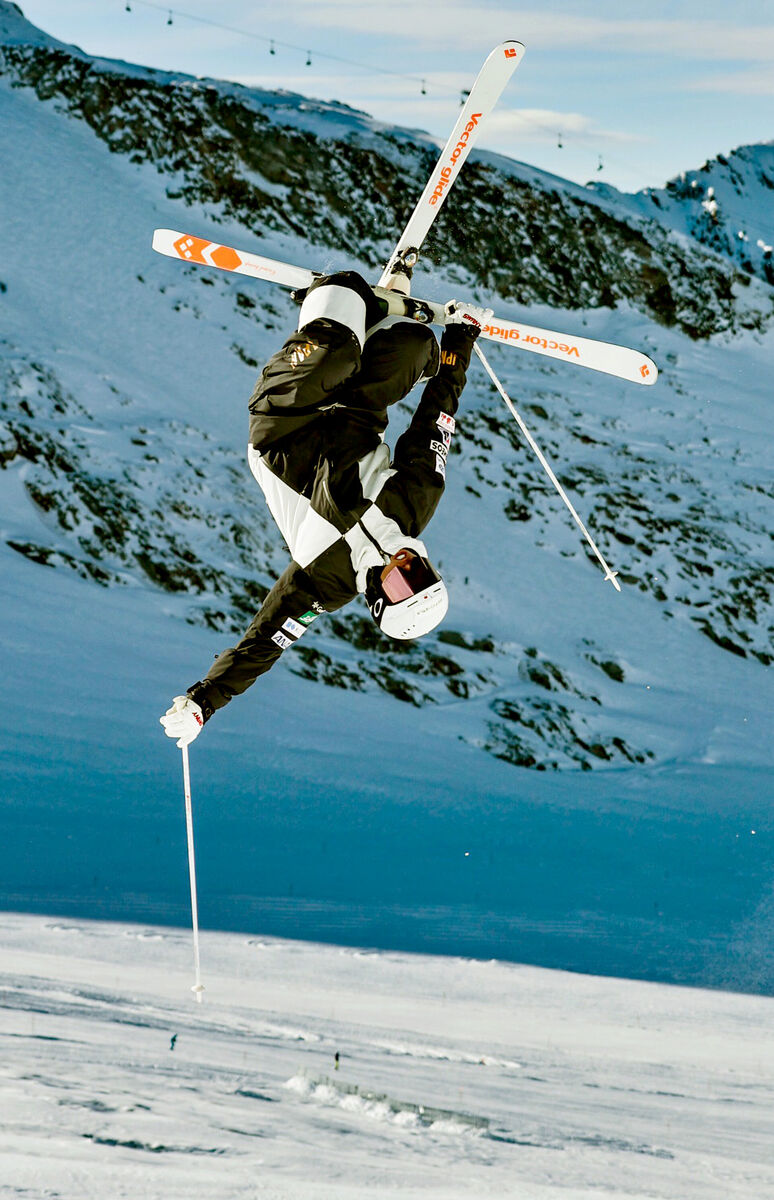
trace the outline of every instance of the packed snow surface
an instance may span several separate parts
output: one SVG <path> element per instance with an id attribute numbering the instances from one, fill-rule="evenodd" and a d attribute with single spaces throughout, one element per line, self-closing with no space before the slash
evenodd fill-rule
<path id="1" fill-rule="evenodd" d="M 206 1000 L 197 1006 L 192 995 L 191 939 L 187 930 L 5 914 L 0 921 L 0 1196 L 29 1200 L 147 1199 L 345 1200 L 490 1197 L 504 1200 L 760 1200 L 774 1194 L 774 1076 L 770 1052 L 772 999 L 583 976 L 498 962 L 346 949 L 263 937 L 206 932 L 201 943 Z"/>

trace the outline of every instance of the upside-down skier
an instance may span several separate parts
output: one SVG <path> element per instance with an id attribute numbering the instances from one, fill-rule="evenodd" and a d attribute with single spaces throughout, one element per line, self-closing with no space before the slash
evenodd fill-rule
<path id="1" fill-rule="evenodd" d="M 435 511 L 444 490 L 448 453 L 474 341 L 491 316 L 491 310 L 449 302 L 441 345 L 428 326 L 403 318 L 387 317 L 366 280 L 352 271 L 317 279 L 303 300 L 297 329 L 262 371 L 250 400 L 248 462 L 293 558 L 236 646 L 220 654 L 204 679 L 189 687 L 159 720 L 181 748 L 194 740 L 213 713 L 245 690 L 297 641 L 319 614 L 335 611 L 363 593 L 375 624 L 390 638 L 412 639 L 429 632 L 445 617 L 448 595 L 420 537 Z M 411 422 L 397 442 L 393 458 L 384 440 L 389 406 L 404 398 L 419 380 L 427 380 Z"/>

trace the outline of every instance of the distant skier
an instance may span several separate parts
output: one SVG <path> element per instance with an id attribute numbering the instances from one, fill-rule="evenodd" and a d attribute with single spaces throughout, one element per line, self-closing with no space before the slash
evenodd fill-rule
<path id="1" fill-rule="evenodd" d="M 205 678 L 189 687 L 159 720 L 180 747 L 191 743 L 211 716 L 268 670 L 321 613 L 336 611 L 362 592 L 378 627 L 391 638 L 412 639 L 432 630 L 448 611 L 446 587 L 429 560 L 420 535 L 434 513 L 444 489 L 448 451 L 475 338 L 491 316 L 491 310 L 450 302 L 441 347 L 429 327 L 399 317 L 382 318 L 381 305 L 364 279 L 352 271 L 317 279 L 303 300 L 297 330 L 264 368 L 250 401 L 248 462 L 294 559 L 266 598 L 239 644 L 219 655 Z M 398 439 L 393 460 L 383 438 L 388 422 L 387 407 L 403 398 L 421 379 L 429 379 L 407 430 Z"/>

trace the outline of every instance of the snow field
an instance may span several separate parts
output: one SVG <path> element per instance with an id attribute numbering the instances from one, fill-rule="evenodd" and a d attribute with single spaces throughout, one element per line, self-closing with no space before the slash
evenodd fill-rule
<path id="1" fill-rule="evenodd" d="M 373 1194 L 393 1200 L 425 1196 L 584 1200 L 593 1195 L 611 1200 L 759 1200 L 774 1188 L 773 1076 L 765 1042 L 774 1003 L 769 999 L 589 977 L 495 962 L 386 953 L 208 932 L 201 938 L 206 1001 L 198 1007 L 191 996 L 191 943 L 189 931 L 5 914 L 0 921 L 1 1196 L 77 1200 L 100 1196 L 177 1200 L 197 1189 L 209 1196 L 305 1200 Z"/>

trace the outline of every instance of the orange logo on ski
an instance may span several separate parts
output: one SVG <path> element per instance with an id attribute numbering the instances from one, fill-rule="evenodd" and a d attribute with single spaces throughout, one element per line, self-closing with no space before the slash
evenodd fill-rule
<path id="1" fill-rule="evenodd" d="M 202 263 L 206 262 L 201 251 L 211 243 L 203 239 L 187 235 L 177 240 L 174 244 L 174 248 L 181 258 L 191 261 Z"/>
<path id="2" fill-rule="evenodd" d="M 650 373 L 649 367 L 645 364 L 643 364 L 640 369 L 641 376 L 644 378 L 648 376 Z"/>
<path id="3" fill-rule="evenodd" d="M 224 270 L 231 271 L 235 270 L 242 265 L 242 260 L 236 251 L 232 248 L 221 245 L 217 245 L 214 250 L 210 252 L 209 259 L 214 265 Z"/>
<path id="4" fill-rule="evenodd" d="M 174 248 L 180 257 L 185 260 L 205 265 L 212 265 L 224 270 L 232 271 L 242 265 L 242 259 L 234 249 L 229 247 L 212 243 L 205 239 L 195 237 L 191 235 L 185 235 L 177 240 L 174 244 Z"/>
<path id="5" fill-rule="evenodd" d="M 442 168 L 438 182 L 433 193 L 429 198 L 429 204 L 434 207 L 444 195 L 445 190 L 453 181 L 456 165 L 461 155 L 466 152 L 466 146 L 472 134 L 476 131 L 479 121 L 482 117 L 482 113 L 471 113 L 471 117 L 460 136 L 459 140 L 451 153 L 450 164 Z"/>

